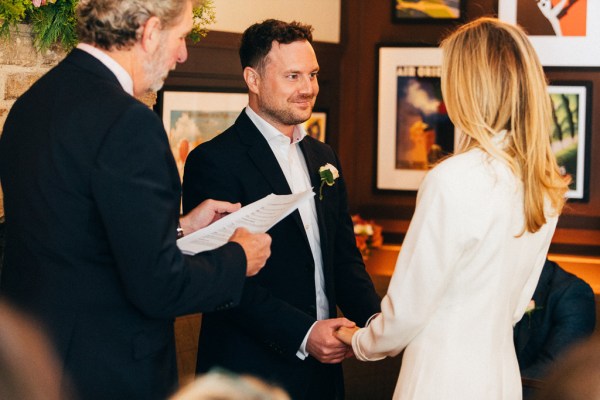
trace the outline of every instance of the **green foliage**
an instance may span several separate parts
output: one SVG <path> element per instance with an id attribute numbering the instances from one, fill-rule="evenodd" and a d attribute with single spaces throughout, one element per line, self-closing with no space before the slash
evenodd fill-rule
<path id="1" fill-rule="evenodd" d="M 3 36 L 8 34 L 8 29 L 12 26 L 22 21 L 25 17 L 27 9 L 32 7 L 31 1 L 29 3 L 29 7 L 27 7 L 25 2 L 21 0 L 4 0 L 0 2 L 0 32 Z"/>
<path id="2" fill-rule="evenodd" d="M 49 4 L 37 8 L 33 8 L 30 14 L 30 21 L 34 38 L 34 46 L 40 50 L 45 50 L 55 43 L 57 43 L 67 50 L 71 49 L 77 44 L 75 8 L 78 0 L 58 0 L 53 4 Z"/>
<path id="3" fill-rule="evenodd" d="M 15 27 L 20 23 L 30 23 L 34 41 L 34 45 L 39 52 L 45 50 L 56 44 L 62 46 L 65 50 L 69 50 L 77 44 L 76 27 L 76 17 L 75 10 L 78 0 L 48 0 L 39 7 L 35 7 L 32 0 L 0 0 L 0 37 L 10 38 L 10 28 Z M 195 43 L 207 34 L 206 26 L 215 21 L 215 13 L 212 0 L 204 0 L 200 5 L 194 8 L 194 26 L 190 37 Z"/>
<path id="4" fill-rule="evenodd" d="M 192 31 L 189 36 L 193 42 L 198 42 L 202 38 L 206 36 L 208 32 L 206 26 L 211 24 L 216 21 L 214 6 L 211 0 L 205 0 L 201 5 L 196 7 L 193 9 L 194 19 L 194 25 Z"/>

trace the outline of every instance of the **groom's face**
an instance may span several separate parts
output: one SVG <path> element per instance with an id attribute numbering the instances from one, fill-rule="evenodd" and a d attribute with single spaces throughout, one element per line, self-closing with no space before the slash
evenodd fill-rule
<path id="1" fill-rule="evenodd" d="M 258 104 L 260 111 L 276 124 L 288 126 L 300 124 L 310 118 L 319 89 L 317 76 L 319 67 L 314 50 L 309 42 L 304 40 L 285 44 L 273 42 L 272 48 L 267 57 L 265 65 L 259 73 L 258 96 Z"/>

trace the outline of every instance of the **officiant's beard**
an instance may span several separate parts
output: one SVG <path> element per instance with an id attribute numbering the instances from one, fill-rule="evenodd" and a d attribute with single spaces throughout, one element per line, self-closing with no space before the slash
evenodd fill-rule
<path id="1" fill-rule="evenodd" d="M 166 49 L 166 41 L 160 41 L 156 50 L 149 59 L 143 66 L 147 81 L 149 82 L 149 91 L 156 92 L 162 88 L 170 70 L 173 69 L 169 64 L 169 55 Z"/>

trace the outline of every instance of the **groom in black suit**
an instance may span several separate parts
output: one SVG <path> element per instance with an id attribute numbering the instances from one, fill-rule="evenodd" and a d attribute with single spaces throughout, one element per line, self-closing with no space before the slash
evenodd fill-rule
<path id="1" fill-rule="evenodd" d="M 177 384 L 173 320 L 176 315 L 233 307 L 240 301 L 246 275 L 255 275 L 269 256 L 269 236 L 238 230 L 226 245 L 211 252 L 184 258 L 176 244 L 178 226 L 186 234 L 204 226 L 223 213 L 235 211 L 239 205 L 209 200 L 179 219 L 180 180 L 161 120 L 148 107 L 132 97 L 160 88 L 170 69 L 187 58 L 185 38 L 192 27 L 192 3 L 188 0 L 80 0 L 78 4 L 78 34 L 82 43 L 16 101 L 7 118 L 0 141 L 0 177 L 5 194 L 6 226 L 5 264 L 2 271 L 0 295 L 34 317 L 46 328 L 59 357 L 60 375 L 70 375 L 80 400 L 165 399 Z"/>
<path id="2" fill-rule="evenodd" d="M 216 197 L 246 205 L 271 193 L 286 194 L 314 190 L 315 196 L 269 231 L 272 238 L 272 254 L 261 273 L 247 281 L 241 304 L 237 309 L 204 314 L 199 342 L 197 372 L 204 372 L 215 365 L 237 372 L 254 374 L 283 386 L 295 400 L 343 398 L 343 382 L 340 362 L 352 352 L 332 334 L 340 326 L 364 325 L 370 316 L 379 311 L 379 300 L 355 243 L 352 223 L 348 210 L 346 189 L 338 158 L 330 147 L 306 135 L 300 124 L 310 117 L 318 91 L 317 75 L 319 68 L 312 45 L 311 27 L 302 24 L 268 20 L 248 28 L 243 35 L 240 50 L 244 78 L 249 90 L 249 104 L 228 130 L 192 151 L 186 162 L 183 186 L 183 208 L 189 210 L 207 198 Z M 335 317 L 337 305 L 348 319 Z"/>

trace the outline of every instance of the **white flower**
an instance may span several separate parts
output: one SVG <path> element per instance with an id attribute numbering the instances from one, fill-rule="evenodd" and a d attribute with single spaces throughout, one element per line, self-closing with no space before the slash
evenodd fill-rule
<path id="1" fill-rule="evenodd" d="M 319 173 L 322 179 L 324 179 L 324 172 L 327 171 L 331 172 L 332 178 L 332 180 L 327 182 L 329 186 L 333 185 L 333 181 L 338 178 L 339 178 L 339 173 L 336 167 L 329 163 L 328 163 L 323 166 L 319 168 Z"/>
<path id="2" fill-rule="evenodd" d="M 334 186 L 335 180 L 339 178 L 339 173 L 337 169 L 332 164 L 328 163 L 319 168 L 319 173 L 321 181 L 320 190 L 320 194 L 319 199 L 322 200 L 323 198 L 323 188 L 326 183 L 329 186 Z"/>

